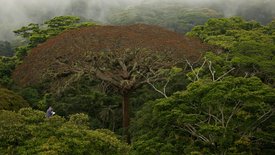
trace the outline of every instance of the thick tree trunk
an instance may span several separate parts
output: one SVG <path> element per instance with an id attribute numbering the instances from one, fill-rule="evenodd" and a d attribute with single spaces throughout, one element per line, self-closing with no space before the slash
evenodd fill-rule
<path id="1" fill-rule="evenodd" d="M 130 136 L 128 130 L 130 121 L 129 114 L 129 94 L 127 93 L 123 93 L 123 135 L 126 136 L 126 139 L 129 144 L 130 142 Z"/>

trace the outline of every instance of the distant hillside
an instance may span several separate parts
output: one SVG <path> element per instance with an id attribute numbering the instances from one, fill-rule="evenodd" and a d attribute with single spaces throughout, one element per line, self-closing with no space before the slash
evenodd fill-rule
<path id="1" fill-rule="evenodd" d="M 112 14 L 107 15 L 107 23 L 118 25 L 123 25 L 141 23 L 161 26 L 180 33 L 185 33 L 191 30 L 194 26 L 199 25 L 203 25 L 208 19 L 213 18 L 239 16 L 247 20 L 256 20 L 262 24 L 266 24 L 272 21 L 275 17 L 275 3 L 270 0 L 244 0 L 240 1 L 234 0 L 208 0 L 210 1 L 204 0 L 205 1 L 199 0 L 160 0 L 156 1 L 150 0 L 143 3 L 131 7 L 121 8 L 112 12 Z"/>
<path id="2" fill-rule="evenodd" d="M 179 28 L 183 28 L 182 32 L 186 32 L 190 28 L 190 24 L 204 24 L 200 22 L 210 17 L 216 17 L 216 15 L 224 17 L 239 16 L 248 20 L 255 20 L 263 24 L 269 23 L 275 16 L 275 5 L 274 0 L 61 0 L 57 1 L 51 0 L 35 0 L 35 2 L 28 0 L 7 0 L 0 4 L 0 40 L 9 41 L 15 39 L 12 31 L 28 23 L 41 23 L 56 16 L 66 15 L 70 15 L 82 17 L 87 20 L 97 21 L 97 23 L 106 23 L 104 24 L 116 23 L 121 24 L 127 22 L 133 24 L 138 22 L 143 23 L 152 24 L 168 27 L 174 30 L 175 25 Z M 209 14 L 204 9 L 213 11 L 216 14 Z M 190 21 L 189 17 L 194 17 L 194 22 Z M 142 15 L 137 18 L 136 15 Z M 112 19 L 111 22 L 107 19 Z M 125 15 L 126 12 L 129 15 Z M 187 30 L 184 26 L 187 26 Z M 180 31 L 176 29 L 178 33 Z"/>
<path id="3" fill-rule="evenodd" d="M 6 41 L 0 41 L 0 56 L 12 56 L 13 55 L 12 48 L 10 43 Z"/>
<path id="4" fill-rule="evenodd" d="M 61 64 L 60 61 L 64 64 L 71 65 L 83 65 L 88 50 L 89 51 L 107 51 L 105 52 L 120 50 L 141 48 L 145 48 L 155 52 L 162 51 L 171 51 L 180 57 L 184 57 L 190 60 L 196 60 L 200 57 L 202 52 L 206 51 L 209 47 L 203 44 L 198 40 L 186 37 L 177 33 L 159 27 L 140 24 L 136 25 L 126 26 L 96 26 L 72 30 L 63 33 L 51 39 L 31 50 L 28 56 L 24 59 L 23 63 L 16 68 L 13 75 L 13 79 L 18 83 L 22 85 L 28 85 L 42 82 L 43 78 L 43 74 L 51 72 L 53 74 L 61 74 L 57 76 L 65 77 L 71 74 L 70 68 L 67 67 Z"/>
<path id="5" fill-rule="evenodd" d="M 117 12 L 113 15 L 109 17 L 108 22 L 112 24 L 119 25 L 124 25 L 140 23 L 148 24 L 152 25 L 156 25 L 167 28 L 176 32 L 185 33 L 191 30 L 194 26 L 204 24 L 209 18 L 213 18 L 222 17 L 222 15 L 215 11 L 210 9 L 204 8 L 190 8 L 182 6 L 168 5 L 159 6 L 151 5 L 143 5 L 127 9 L 120 12 Z"/>

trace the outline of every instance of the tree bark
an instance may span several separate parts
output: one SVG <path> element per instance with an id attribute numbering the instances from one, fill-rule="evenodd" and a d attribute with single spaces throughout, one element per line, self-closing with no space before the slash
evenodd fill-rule
<path id="1" fill-rule="evenodd" d="M 130 136 L 128 130 L 130 121 L 129 114 L 129 94 L 127 93 L 123 93 L 123 106 L 122 104 L 123 108 L 123 135 L 126 136 L 126 139 L 129 144 L 130 142 Z"/>

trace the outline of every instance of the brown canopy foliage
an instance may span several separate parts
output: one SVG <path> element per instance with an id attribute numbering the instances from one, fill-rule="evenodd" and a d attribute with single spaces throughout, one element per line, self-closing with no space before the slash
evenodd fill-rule
<path id="1" fill-rule="evenodd" d="M 64 78 L 68 75 L 73 74 L 70 67 L 76 65 L 86 58 L 87 51 L 116 51 L 128 49 L 146 49 L 157 52 L 166 51 L 172 51 L 176 57 L 183 57 L 191 61 L 197 60 L 201 55 L 202 52 L 210 48 L 194 38 L 189 38 L 171 31 L 159 27 L 140 24 L 136 25 L 126 26 L 94 26 L 67 31 L 51 39 L 31 50 L 28 56 L 24 59 L 23 63 L 16 68 L 13 74 L 14 81 L 22 86 L 25 86 L 39 83 L 45 80 L 45 73 L 50 74 L 60 73 L 57 76 Z M 65 66 L 61 64 L 69 64 Z"/>

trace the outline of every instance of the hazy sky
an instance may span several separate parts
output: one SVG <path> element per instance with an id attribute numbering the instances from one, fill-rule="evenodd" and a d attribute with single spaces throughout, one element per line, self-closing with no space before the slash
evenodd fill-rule
<path id="1" fill-rule="evenodd" d="M 267 1 L 271 2 L 274 1 L 275 6 L 275 0 L 0 0 L 0 40 L 7 40 L 13 35 L 12 31 L 22 26 L 31 22 L 37 23 L 56 16 L 63 15 L 68 15 L 69 12 L 72 15 L 82 16 L 89 19 L 92 19 L 104 22 L 105 17 L 109 14 L 112 9 L 119 7 L 125 8 L 141 4 L 148 3 L 156 3 L 156 7 L 159 3 L 169 2 L 172 3 L 179 2 L 183 2 L 195 5 L 202 5 L 211 4 L 223 1 L 225 4 L 226 2 L 224 9 L 222 9 L 225 15 L 228 16 L 234 15 L 234 12 L 243 4 L 248 4 L 252 2 L 262 2 Z"/>
<path id="2" fill-rule="evenodd" d="M 80 16 L 84 16 L 88 18 L 92 18 L 96 20 L 103 20 L 105 16 L 112 7 L 135 5 L 142 0 L 0 0 L 0 40 L 9 39 L 11 35 L 13 35 L 11 31 L 21 27 L 22 26 L 31 22 L 40 22 L 52 17 L 61 15 L 65 15 L 72 11 L 77 12 L 81 12 Z M 74 10 L 76 5 L 82 5 L 83 10 Z"/>

